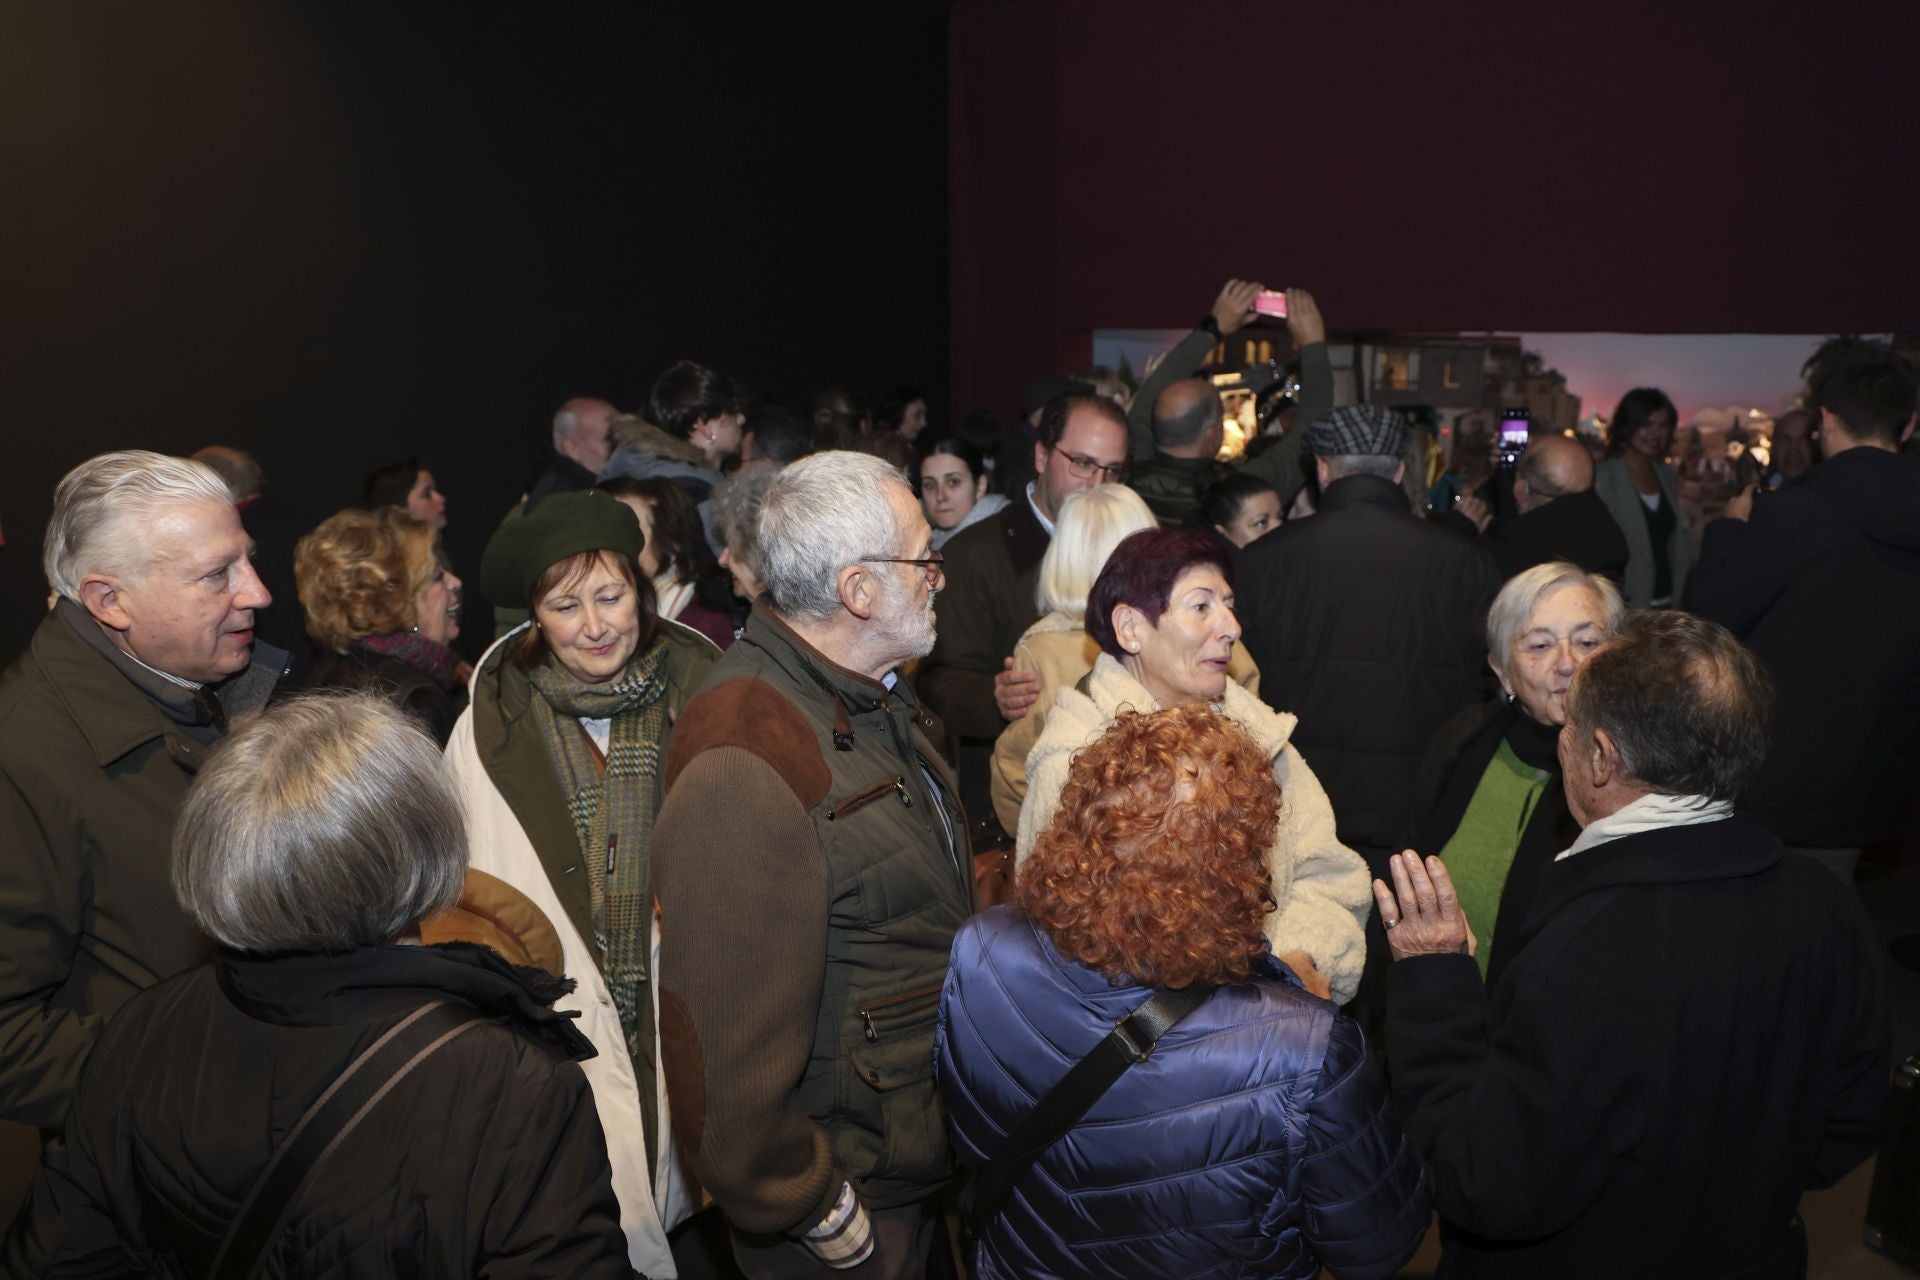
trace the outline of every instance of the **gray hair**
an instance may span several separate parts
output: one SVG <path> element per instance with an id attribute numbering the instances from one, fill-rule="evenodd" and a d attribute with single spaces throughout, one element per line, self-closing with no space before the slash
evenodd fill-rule
<path id="1" fill-rule="evenodd" d="M 714 531 L 732 558 L 741 562 L 758 578 L 764 580 L 764 561 L 761 555 L 758 522 L 767 492 L 779 473 L 778 467 L 738 472 L 717 484 L 712 491 L 710 508 Z"/>
<path id="2" fill-rule="evenodd" d="M 88 574 L 99 570 L 131 577 L 147 567 L 140 529 L 167 507 L 210 501 L 231 507 L 234 498 L 220 475 L 202 463 L 143 450 L 129 450 L 98 455 L 74 468 L 58 483 L 44 541 L 43 566 L 52 590 L 78 603 L 79 582 Z"/>
<path id="3" fill-rule="evenodd" d="M 190 788 L 172 836 L 172 882 L 177 899 L 203 932 L 227 947 L 252 953 L 336 952 L 389 943 L 418 922 L 456 903 L 469 859 L 461 808 L 436 745 L 411 717 L 385 700 L 362 692 L 302 695 L 240 722 Z"/>
<path id="4" fill-rule="evenodd" d="M 1631 779 L 1654 793 L 1733 801 L 1752 784 L 1767 756 L 1774 685 L 1760 661 L 1721 625 L 1678 611 L 1635 610 L 1625 615 L 1612 640 L 1577 671 L 1567 695 L 1568 723 L 1582 742 L 1601 728 L 1613 739 Z"/>
<path id="5" fill-rule="evenodd" d="M 555 414 L 552 431 L 552 446 L 558 452 L 573 435 L 580 425 L 579 414 L 572 409 L 564 407 Z"/>
<path id="6" fill-rule="evenodd" d="M 876 456 L 846 451 L 829 451 L 801 458 L 782 470 L 767 491 L 757 524 L 763 569 L 760 574 L 770 601 L 781 613 L 800 618 L 826 619 L 840 610 L 838 579 L 841 570 L 865 557 L 897 555 L 901 536 L 892 505 L 884 500 L 888 486 L 896 486 L 911 498 L 912 491 L 903 472 Z"/>
<path id="7" fill-rule="evenodd" d="M 1489 655 L 1500 671 L 1508 676 L 1514 646 L 1541 598 L 1554 588 L 1567 584 L 1583 585 L 1594 592 L 1602 604 L 1605 628 L 1609 636 L 1616 631 L 1625 612 L 1625 603 L 1619 588 L 1610 580 L 1599 574 L 1591 574 L 1566 561 L 1553 561 L 1528 568 L 1510 579 L 1497 594 L 1489 610 L 1486 631 Z"/>
<path id="8" fill-rule="evenodd" d="M 1354 475 L 1369 475 L 1393 481 L 1395 470 L 1403 464 L 1403 458 L 1399 454 L 1387 455 L 1370 454 L 1362 455 L 1327 455 L 1318 460 L 1326 464 L 1332 480 Z"/>

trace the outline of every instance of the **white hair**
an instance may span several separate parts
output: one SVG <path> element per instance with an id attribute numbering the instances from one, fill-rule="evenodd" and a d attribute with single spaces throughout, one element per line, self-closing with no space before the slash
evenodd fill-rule
<path id="1" fill-rule="evenodd" d="M 1593 591 L 1601 602 L 1606 633 L 1611 637 L 1624 615 L 1625 605 L 1619 588 L 1604 576 L 1587 572 L 1567 561 L 1554 561 L 1533 566 L 1516 575 L 1503 586 L 1490 606 L 1487 622 L 1487 637 L 1490 656 L 1501 673 L 1510 676 L 1514 645 L 1542 597 L 1560 585 L 1582 585 Z"/>
<path id="2" fill-rule="evenodd" d="M 890 485 L 912 497 L 904 472 L 876 456 L 846 451 L 828 451 L 797 460 L 783 469 L 768 488 L 757 520 L 761 575 L 767 596 L 781 613 L 800 618 L 827 619 L 840 610 L 838 579 L 841 570 L 863 558 L 899 555 L 902 535 L 892 505 L 884 499 Z"/>
<path id="3" fill-rule="evenodd" d="M 43 549 L 43 567 L 52 590 L 78 603 L 79 582 L 92 571 L 131 576 L 145 570 L 142 530 L 165 508 L 211 501 L 230 507 L 234 501 L 228 486 L 214 470 L 200 462 L 143 450 L 128 450 L 99 455 L 75 467 L 57 485 Z"/>
<path id="4" fill-rule="evenodd" d="M 579 427 L 579 415 L 572 409 L 563 407 L 554 417 L 552 435 L 552 443 L 555 450 L 560 451 Z"/>
<path id="5" fill-rule="evenodd" d="M 1076 618 L 1084 616 L 1091 587 L 1117 545 L 1132 533 L 1157 528 L 1159 523 L 1145 501 L 1132 489 L 1120 484 L 1107 484 L 1069 494 L 1060 507 L 1052 539 L 1041 563 L 1035 600 L 1042 613 L 1060 612 Z"/>
<path id="6" fill-rule="evenodd" d="M 1369 455 L 1330 455 L 1321 457 L 1320 461 L 1326 464 L 1331 479 L 1338 479 L 1353 475 L 1367 475 L 1392 480 L 1395 472 L 1405 460 L 1399 455 Z"/>

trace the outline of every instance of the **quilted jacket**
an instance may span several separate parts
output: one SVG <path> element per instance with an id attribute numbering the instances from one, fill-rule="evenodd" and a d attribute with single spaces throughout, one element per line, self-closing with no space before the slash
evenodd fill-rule
<path id="1" fill-rule="evenodd" d="M 1039 1158 L 982 1233 L 972 1272 L 976 1280 L 1148 1276 L 1203 1280 L 1252 1277 L 1312 1278 L 1325 1266 L 1345 1278 L 1390 1275 L 1413 1253 L 1428 1226 L 1430 1195 L 1426 1175 L 1388 1104 L 1382 1078 L 1357 1024 L 1301 989 L 1286 968 L 1269 959 L 1251 984 L 1222 989 L 1164 1036 L 1148 1059 L 1130 1068 L 1069 1133 Z M 973 917 L 957 936 L 942 999 L 935 1065 L 957 1151 L 970 1170 L 979 1170 L 1007 1133 L 1076 1062 L 1151 993 L 1070 962 L 1014 907 L 1004 904 Z"/>

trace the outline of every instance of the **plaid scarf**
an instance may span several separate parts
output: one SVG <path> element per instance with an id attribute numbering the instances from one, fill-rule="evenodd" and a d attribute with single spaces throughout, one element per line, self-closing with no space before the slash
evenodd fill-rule
<path id="1" fill-rule="evenodd" d="M 669 726 L 665 684 L 660 674 L 666 646 L 662 641 L 634 657 L 618 678 L 600 685 L 584 684 L 552 658 L 527 674 L 539 697 L 532 701 L 559 776 L 587 870 L 593 918 L 605 978 L 618 1010 L 630 1053 L 637 1062 L 652 1062 L 652 998 L 645 988 L 651 943 L 650 840 L 657 803 L 657 777 Z M 604 765 L 579 719 L 611 719 L 611 729 Z"/>

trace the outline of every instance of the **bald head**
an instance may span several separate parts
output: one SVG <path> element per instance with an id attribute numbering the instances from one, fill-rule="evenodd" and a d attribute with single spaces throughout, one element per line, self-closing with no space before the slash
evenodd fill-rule
<path id="1" fill-rule="evenodd" d="M 1545 436 L 1530 442 L 1519 466 L 1515 497 L 1522 511 L 1531 511 L 1559 497 L 1587 491 L 1593 487 L 1595 477 L 1594 464 L 1588 452 L 1581 444 L 1564 436 Z"/>
<path id="2" fill-rule="evenodd" d="M 1218 393 L 1210 382 L 1200 379 L 1188 379 L 1175 382 L 1162 391 L 1155 403 L 1152 424 L 1156 447 L 1166 455 L 1178 457 L 1211 457 L 1218 452 L 1222 434 L 1222 409 Z"/>
<path id="3" fill-rule="evenodd" d="M 593 397 L 576 397 L 566 402 L 556 413 L 553 426 L 553 443 L 555 450 L 597 473 L 606 465 L 611 452 L 608 434 L 611 421 L 616 411 L 609 402 Z"/>

